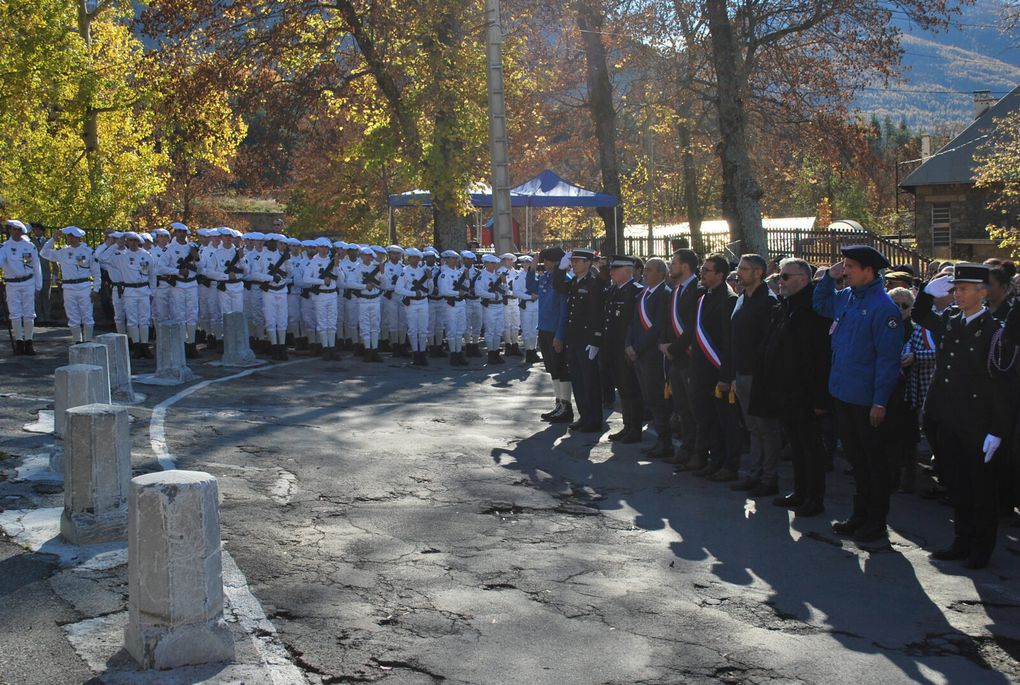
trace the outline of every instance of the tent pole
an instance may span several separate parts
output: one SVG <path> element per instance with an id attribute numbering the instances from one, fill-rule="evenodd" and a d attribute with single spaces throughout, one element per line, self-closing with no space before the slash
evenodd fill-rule
<path id="1" fill-rule="evenodd" d="M 614 205 L 613 209 L 614 221 L 614 232 L 613 239 L 610 243 L 615 246 L 616 254 L 620 254 L 621 246 L 616 244 L 619 236 L 618 217 L 618 212 L 616 207 Z"/>

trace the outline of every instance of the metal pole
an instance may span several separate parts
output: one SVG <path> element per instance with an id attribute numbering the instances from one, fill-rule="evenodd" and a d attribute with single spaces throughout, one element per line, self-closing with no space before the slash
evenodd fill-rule
<path id="1" fill-rule="evenodd" d="M 389 207 L 388 224 L 388 237 L 390 244 L 396 244 L 397 240 L 396 233 L 396 228 L 394 218 L 393 206 Z"/>
<path id="2" fill-rule="evenodd" d="M 497 254 L 514 250 L 512 223 L 509 167 L 503 68 L 501 52 L 502 32 L 500 21 L 500 0 L 486 0 L 488 100 L 489 108 L 489 130 L 492 177 L 493 209 L 493 235 Z"/>
<path id="3" fill-rule="evenodd" d="M 648 165 L 647 202 L 647 213 L 649 250 L 654 249 L 653 245 L 654 237 L 653 196 L 655 167 L 653 138 L 652 135 L 652 120 L 653 114 L 650 105 L 646 126 L 646 130 L 648 149 L 648 153 L 647 157 Z"/>

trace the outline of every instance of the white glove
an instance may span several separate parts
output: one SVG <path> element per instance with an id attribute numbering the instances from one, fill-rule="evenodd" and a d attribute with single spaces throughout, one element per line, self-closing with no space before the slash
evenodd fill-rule
<path id="1" fill-rule="evenodd" d="M 559 265 L 559 269 L 564 271 L 569 268 L 572 253 L 567 251 L 561 259 Z"/>
<path id="2" fill-rule="evenodd" d="M 985 437 L 982 449 L 984 453 L 984 463 L 989 463 L 997 450 L 1001 446 L 1002 440 L 998 437 L 990 434 Z"/>
<path id="3" fill-rule="evenodd" d="M 953 286 L 949 275 L 944 275 L 932 280 L 925 287 L 923 291 L 937 298 L 948 295 Z"/>
<path id="4" fill-rule="evenodd" d="M 596 357 L 599 351 L 599 347 L 590 345 L 589 344 L 586 348 L 589 360 L 595 360 Z"/>

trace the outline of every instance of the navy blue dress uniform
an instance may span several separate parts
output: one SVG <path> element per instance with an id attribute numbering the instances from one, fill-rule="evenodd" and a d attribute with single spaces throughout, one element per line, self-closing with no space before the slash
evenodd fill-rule
<path id="1" fill-rule="evenodd" d="M 625 443 L 636 443 L 641 441 L 644 412 L 641 391 L 635 365 L 628 357 L 626 353 L 638 301 L 644 288 L 633 279 L 621 286 L 611 285 L 605 295 L 605 331 L 603 353 L 607 370 L 619 395 L 623 421 L 623 429 L 608 436 L 610 440 Z M 613 256 L 609 262 L 609 268 L 633 267 L 634 262 L 630 257 Z"/>
<path id="2" fill-rule="evenodd" d="M 964 559 L 964 566 L 979 569 L 987 564 L 995 546 L 997 530 L 998 462 L 1006 456 L 1000 449 L 987 464 L 984 453 L 986 436 L 1006 437 L 1012 429 L 1012 390 L 1009 376 L 989 361 L 996 358 L 1012 359 L 1014 352 L 1011 342 L 1002 340 L 1002 325 L 985 307 L 968 317 L 959 308 L 951 308 L 941 314 L 932 311 L 933 295 L 923 290 L 917 298 L 913 315 L 917 323 L 937 335 L 936 369 L 924 404 L 925 419 L 934 427 L 935 448 L 942 463 L 942 477 L 949 489 L 954 512 L 954 541 L 949 547 L 932 553 L 936 559 Z M 988 266 L 973 264 L 957 264 L 951 282 L 988 283 Z"/>
<path id="3" fill-rule="evenodd" d="M 667 344 L 670 357 L 669 377 L 672 394 L 673 410 L 678 419 L 678 434 L 681 440 L 676 456 L 679 470 L 684 470 L 695 463 L 691 460 L 695 452 L 697 430 L 690 399 L 690 361 L 696 311 L 699 300 L 704 291 L 696 274 L 676 284 L 672 289 L 666 311 L 667 320 L 662 327 L 661 342 Z"/>
<path id="4" fill-rule="evenodd" d="M 712 289 L 705 289 L 700 297 L 695 311 L 690 373 L 691 404 L 697 426 L 696 453 L 691 464 L 695 469 L 695 474 L 702 477 L 710 477 L 724 470 L 736 478 L 742 439 L 739 427 L 739 409 L 729 393 L 718 395 L 715 390 L 718 383 L 732 383 L 734 379 L 731 349 L 731 316 L 738 297 L 724 281 Z"/>
<path id="5" fill-rule="evenodd" d="M 851 517 L 833 524 L 833 531 L 842 535 L 851 535 L 859 542 L 875 541 L 886 536 L 892 471 L 891 453 L 887 446 L 884 422 L 872 426 L 871 410 L 886 408 L 898 381 L 903 343 L 901 313 L 886 291 L 881 275 L 865 285 L 837 290 L 828 270 L 813 291 L 813 307 L 818 314 L 833 321 L 830 331 L 832 361 L 828 388 L 834 399 L 835 418 L 845 453 L 854 469 L 856 491 Z M 888 261 L 871 246 L 849 246 L 842 249 L 844 256 L 878 273 L 889 266 Z"/>
<path id="6" fill-rule="evenodd" d="M 570 429 L 582 432 L 601 432 L 603 424 L 598 356 L 604 337 L 604 296 L 605 286 L 596 269 L 592 266 L 583 277 L 576 277 L 564 283 L 567 291 L 566 326 L 566 345 L 568 357 L 568 364 L 575 402 L 578 408 L 579 418 L 570 425 Z M 573 259 L 582 259 L 594 261 L 594 253 L 587 250 L 576 250 L 570 254 Z"/>
<path id="7" fill-rule="evenodd" d="M 668 309 L 672 296 L 672 291 L 666 282 L 664 273 L 664 280 L 654 286 L 645 286 L 639 294 L 631 324 L 628 346 L 633 349 L 637 356 L 635 363 L 643 405 L 650 412 L 652 423 L 657 435 L 656 443 L 645 451 L 650 457 L 664 459 L 673 457 L 672 436 L 670 421 L 670 403 L 665 394 L 667 370 L 665 358 L 658 345 L 668 316 Z"/>

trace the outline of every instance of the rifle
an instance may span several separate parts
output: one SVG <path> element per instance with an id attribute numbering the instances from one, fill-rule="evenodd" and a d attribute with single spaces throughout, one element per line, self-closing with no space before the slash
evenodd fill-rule
<path id="1" fill-rule="evenodd" d="M 378 264 L 373 271 L 367 273 L 363 273 L 363 282 L 366 286 L 370 284 L 376 287 L 381 287 L 381 283 L 377 276 L 380 271 L 380 267 Z"/>
<path id="2" fill-rule="evenodd" d="M 278 283 L 288 276 L 282 271 L 282 267 L 290 258 L 289 252 L 285 251 L 276 263 L 269 268 L 268 272 L 273 278 L 273 283 Z M 264 290 L 268 290 L 268 284 L 264 284 Z"/>
<path id="3" fill-rule="evenodd" d="M 496 279 L 490 282 L 489 287 L 488 285 L 489 292 L 502 296 L 503 301 L 502 304 L 507 304 L 507 293 L 504 286 L 506 279 L 506 275 L 502 274 Z"/>
<path id="4" fill-rule="evenodd" d="M 412 290 L 417 291 L 422 290 L 430 276 L 428 270 L 424 270 L 422 277 L 412 282 Z M 411 301 L 410 297 L 405 296 L 402 301 L 405 306 L 409 305 Z"/>
<path id="5" fill-rule="evenodd" d="M 394 289 L 399 278 L 398 274 L 391 277 L 391 285 Z M 393 288 L 385 292 L 384 295 L 387 299 L 392 299 L 394 292 Z"/>
<path id="6" fill-rule="evenodd" d="M 225 265 L 224 271 L 228 277 L 238 274 L 243 274 L 243 268 L 238 268 L 238 263 L 243 255 L 243 248 L 236 248 L 234 257 Z M 218 285 L 218 289 L 222 291 L 226 291 L 226 282 L 220 282 Z"/>
<path id="7" fill-rule="evenodd" d="M 178 272 L 187 272 L 185 273 L 197 272 L 197 266 L 195 262 L 197 255 L 197 248 L 192 247 L 186 256 L 182 257 L 177 260 L 177 264 Z M 175 287 L 178 278 L 187 278 L 187 276 L 181 276 L 173 275 L 169 277 L 170 285 Z"/>

